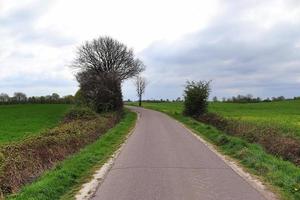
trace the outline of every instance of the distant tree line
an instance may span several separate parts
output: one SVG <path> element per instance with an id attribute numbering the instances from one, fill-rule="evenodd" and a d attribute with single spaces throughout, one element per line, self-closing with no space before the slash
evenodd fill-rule
<path id="1" fill-rule="evenodd" d="M 237 103 L 251 103 L 268 102 L 282 101 L 289 100 L 296 100 L 300 99 L 300 97 L 288 98 L 283 97 L 285 96 L 280 96 L 276 97 L 268 98 L 263 99 L 259 97 L 253 97 L 253 95 L 249 94 L 247 95 L 240 95 L 234 96 L 230 98 L 226 98 L 224 97 L 220 100 L 216 97 L 217 96 L 213 97 L 213 102 L 220 102 Z"/>
<path id="2" fill-rule="evenodd" d="M 215 96 L 216 97 L 213 97 L 212 101 L 215 102 L 241 103 L 253 103 L 266 102 L 270 102 L 290 100 L 300 100 L 300 96 L 298 97 L 290 98 L 286 98 L 283 96 L 274 97 L 268 98 L 263 99 L 259 97 L 253 97 L 253 96 L 249 94 L 250 95 L 238 95 L 234 97 L 228 98 L 222 97 L 224 98 L 219 99 Z M 148 99 L 142 101 L 144 102 L 153 103 L 172 102 L 183 102 L 183 99 L 179 97 L 175 99 Z M 131 98 L 125 101 L 128 102 L 132 102 Z"/>
<path id="3" fill-rule="evenodd" d="M 8 104 L 24 104 L 28 103 L 33 104 L 73 104 L 74 102 L 74 97 L 73 95 L 69 95 L 61 97 L 56 93 L 51 94 L 53 95 L 39 96 L 34 96 L 26 97 L 28 96 L 24 93 L 20 92 L 15 92 L 13 96 L 9 96 L 8 94 L 4 93 L 0 93 L 0 103 L 1 105 Z"/>
<path id="4" fill-rule="evenodd" d="M 170 102 L 183 102 L 183 99 L 180 97 L 179 97 L 175 99 L 167 99 L 169 98 L 165 99 L 146 99 L 142 101 L 144 102 L 151 103 L 155 103 Z M 134 100 L 128 99 L 124 102 L 131 102 Z"/>

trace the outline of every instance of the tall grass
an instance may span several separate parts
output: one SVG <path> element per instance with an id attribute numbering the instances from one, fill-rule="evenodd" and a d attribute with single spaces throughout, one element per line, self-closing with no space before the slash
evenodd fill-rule
<path id="1" fill-rule="evenodd" d="M 198 117 L 197 120 L 202 122 L 213 126 L 219 130 L 229 135 L 236 136 L 245 140 L 251 143 L 257 143 L 261 145 L 267 152 L 273 155 L 282 157 L 283 159 L 288 160 L 300 166 L 300 141 L 296 138 L 294 138 L 283 133 L 282 134 L 283 130 L 274 127 L 269 125 L 256 124 L 245 121 L 240 120 L 228 119 L 214 113 L 209 113 Z"/>

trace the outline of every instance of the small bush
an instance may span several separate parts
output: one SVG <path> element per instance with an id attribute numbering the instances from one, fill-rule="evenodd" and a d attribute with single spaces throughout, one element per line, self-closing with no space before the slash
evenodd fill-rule
<path id="1" fill-rule="evenodd" d="M 76 93 L 74 97 L 74 101 L 75 105 L 80 106 L 88 106 L 88 104 L 84 98 L 82 91 L 79 89 Z"/>
<path id="2" fill-rule="evenodd" d="M 194 81 L 190 82 L 188 81 L 185 87 L 184 94 L 184 114 L 190 116 L 196 117 L 202 115 L 207 112 L 208 104 L 208 99 L 210 91 L 210 82 L 203 81 L 195 82 Z"/>

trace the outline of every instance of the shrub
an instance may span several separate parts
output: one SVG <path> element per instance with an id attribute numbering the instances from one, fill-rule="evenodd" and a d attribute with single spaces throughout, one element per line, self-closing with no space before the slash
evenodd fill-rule
<path id="1" fill-rule="evenodd" d="M 109 74 L 105 74 L 99 75 L 96 74 L 92 71 L 83 71 L 85 72 L 78 73 L 76 77 L 80 84 L 80 93 L 81 97 L 88 106 L 98 113 L 112 111 L 117 111 L 122 110 L 123 106 L 122 94 L 121 87 L 121 82 L 113 76 Z"/>
<path id="2" fill-rule="evenodd" d="M 79 119 L 83 120 L 87 120 L 95 118 L 98 115 L 90 109 L 85 107 L 74 107 L 65 114 L 64 118 L 64 122 L 67 122 L 75 120 L 79 120 Z"/>
<path id="3" fill-rule="evenodd" d="M 185 87 L 184 94 L 184 114 L 187 115 L 196 117 L 202 115 L 207 112 L 208 103 L 208 99 L 210 91 L 210 81 L 202 81 L 196 82 L 192 81 L 190 82 L 188 81 Z"/>
<path id="4" fill-rule="evenodd" d="M 74 102 L 76 106 L 88 106 L 88 104 L 86 100 L 84 98 L 83 93 L 81 89 L 79 89 L 76 93 L 74 97 Z"/>

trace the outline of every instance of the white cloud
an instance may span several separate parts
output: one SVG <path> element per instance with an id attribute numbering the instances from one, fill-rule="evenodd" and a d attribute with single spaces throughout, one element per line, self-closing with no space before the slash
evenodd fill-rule
<path id="1" fill-rule="evenodd" d="M 294 91 L 294 85 L 299 83 L 299 55 L 294 49 L 299 49 L 300 39 L 297 35 L 300 27 L 300 2 L 296 0 L 209 0 L 154 0 L 150 1 L 142 0 L 54 0 L 50 1 L 36 0 L 0 0 L 0 92 L 6 92 L 11 93 L 17 90 L 26 92 L 30 95 L 37 95 L 59 91 L 62 95 L 76 92 L 77 85 L 69 65 L 75 54 L 76 47 L 84 41 L 103 35 L 111 36 L 134 48 L 140 57 L 144 59 L 148 67 L 144 74 L 149 80 L 147 98 L 175 98 L 181 95 L 182 86 L 187 79 L 218 79 L 214 84 L 216 95 L 231 95 L 241 92 L 252 92 L 259 95 L 266 92 L 268 87 L 273 84 L 272 91 L 278 85 L 274 79 L 289 88 L 286 95 L 291 95 Z M 130 81 L 124 84 L 125 98 L 135 98 L 135 91 Z M 245 78 L 253 80 L 257 83 L 265 82 L 263 86 L 254 87 L 252 82 L 244 82 Z M 271 91 L 268 95 L 276 94 Z M 232 77 L 227 76 L 232 73 Z"/>
<path id="2" fill-rule="evenodd" d="M 49 28 L 58 30 L 70 36 L 78 38 L 81 41 L 96 37 L 100 35 L 110 35 L 120 40 L 133 47 L 137 50 L 141 50 L 155 40 L 168 39 L 175 39 L 186 33 L 195 31 L 206 26 L 209 21 L 218 11 L 218 5 L 216 0 L 209 1 L 189 0 L 184 1 L 180 0 L 155 0 L 149 1 L 131 0 L 125 1 L 121 0 L 101 1 L 94 1 L 90 0 L 80 1 L 64 0 L 66 1 L 57 1 L 41 19 L 37 22 L 37 27 L 44 28 Z"/>
<path id="3" fill-rule="evenodd" d="M 300 70 L 299 66 L 300 62 L 300 52 L 297 46 L 300 38 L 300 15 L 298 14 L 300 10 L 300 4 L 295 4 L 291 1 L 253 1 L 241 0 L 239 1 L 228 1 L 224 4 L 222 12 L 206 28 L 187 35 L 179 40 L 170 43 L 162 41 L 157 42 L 152 45 L 142 53 L 145 62 L 150 66 L 156 66 L 150 69 L 150 80 L 160 84 L 155 85 L 157 91 L 148 90 L 147 97 L 161 98 L 165 96 L 175 98 L 182 94 L 182 85 L 187 80 L 213 80 L 212 84 L 213 88 L 213 95 L 224 96 L 228 97 L 234 95 L 251 93 L 263 97 L 284 95 L 288 97 L 298 96 Z M 249 13 L 254 16 L 249 18 Z M 174 92 L 173 87 L 178 89 Z"/>
<path id="4" fill-rule="evenodd" d="M 0 3 L 0 35 L 2 39 L 2 44 L 0 48 L 0 80 L 14 79 L 18 75 L 26 76 L 36 79 L 50 78 L 59 80 L 61 79 L 68 80 L 74 84 L 74 92 L 77 88 L 71 71 L 68 67 L 74 55 L 76 47 L 81 44 L 84 40 L 88 40 L 101 35 L 109 35 L 124 42 L 137 51 L 140 51 L 156 40 L 175 40 L 184 34 L 198 30 L 207 26 L 209 20 L 217 14 L 218 8 L 217 0 L 209 1 L 199 1 L 195 0 L 181 1 L 166 0 L 143 1 L 136 0 L 124 1 L 121 0 L 103 1 L 80 0 L 76 1 L 69 0 L 48 2 L 37 0 L 26 0 L 22 1 L 14 0 L 2 0 Z M 0 89 L 9 92 L 12 88 L 5 88 L 0 82 Z M 28 93 L 34 95 L 34 91 Z M 21 84 L 18 89 L 22 89 Z"/>

